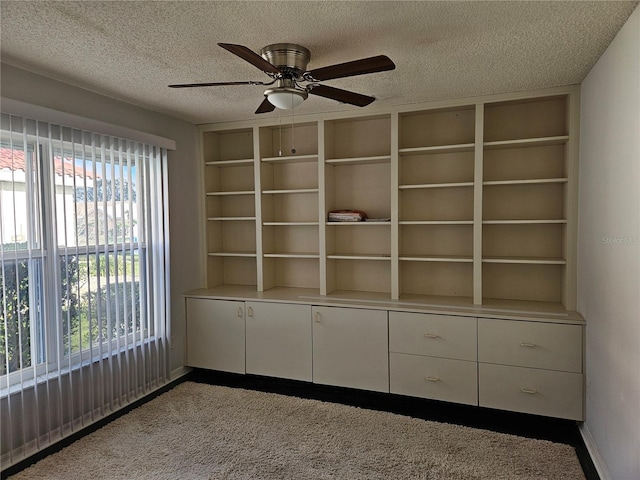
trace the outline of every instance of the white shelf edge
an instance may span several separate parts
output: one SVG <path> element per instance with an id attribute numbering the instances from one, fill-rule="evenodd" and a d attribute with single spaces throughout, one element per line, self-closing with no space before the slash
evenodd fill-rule
<path id="1" fill-rule="evenodd" d="M 319 222 L 263 222 L 262 226 L 319 226 Z"/>
<path id="2" fill-rule="evenodd" d="M 206 255 L 214 257 L 242 257 L 257 258 L 257 253 L 242 252 L 210 252 Z"/>
<path id="3" fill-rule="evenodd" d="M 254 216 L 252 217 L 207 217 L 207 221 L 255 221 L 256 217 Z"/>
<path id="4" fill-rule="evenodd" d="M 226 196 L 253 195 L 256 193 L 252 190 L 249 191 L 235 191 L 213 192 L 208 192 L 207 191 L 206 196 Z"/>
<path id="5" fill-rule="evenodd" d="M 513 225 L 536 224 L 566 224 L 568 220 L 564 219 L 531 219 L 527 220 L 483 220 L 483 225 Z"/>
<path id="6" fill-rule="evenodd" d="M 464 182 L 442 183 L 425 184 L 407 185 L 400 185 L 398 190 L 421 189 L 444 188 L 474 187 L 474 182 L 472 181 L 470 182 Z"/>
<path id="7" fill-rule="evenodd" d="M 377 255 L 373 254 L 328 254 L 326 259 L 341 260 L 363 260 L 386 261 L 391 261 L 391 255 L 385 255 L 381 254 Z"/>
<path id="8" fill-rule="evenodd" d="M 519 185 L 542 184 L 567 183 L 569 178 L 563 177 L 557 178 L 532 179 L 514 180 L 487 181 L 483 181 L 483 186 L 490 186 L 513 185 Z"/>
<path id="9" fill-rule="evenodd" d="M 559 258 L 551 258 L 529 257 L 486 257 L 482 259 L 482 263 L 505 264 L 527 264 L 550 265 L 566 265 L 566 260 Z"/>
<path id="10" fill-rule="evenodd" d="M 264 190 L 263 189 L 262 194 L 268 195 L 266 194 L 281 194 L 312 193 L 318 193 L 320 189 L 316 188 L 311 188 L 313 189 L 288 189 L 268 190 Z"/>
<path id="11" fill-rule="evenodd" d="M 391 225 L 391 221 L 382 221 L 378 222 L 366 221 L 327 221 L 326 224 L 328 226 L 339 226 L 337 225 L 344 226 L 374 226 L 387 225 Z"/>
<path id="12" fill-rule="evenodd" d="M 362 164 L 386 163 L 391 161 L 391 155 L 382 155 L 380 156 L 356 157 L 350 158 L 346 158 L 326 159 L 325 162 L 326 164 L 335 165 Z"/>
<path id="13" fill-rule="evenodd" d="M 405 220 L 403 221 L 398 221 L 399 225 L 473 225 L 475 221 L 471 220 L 437 220 L 423 221 L 415 220 L 417 221 L 409 220 Z"/>
<path id="14" fill-rule="evenodd" d="M 303 163 L 317 161 L 318 159 L 318 154 L 307 154 L 309 155 L 289 156 L 269 157 L 261 158 L 261 162 L 268 163 Z"/>
<path id="15" fill-rule="evenodd" d="M 443 145 L 435 146 L 415 147 L 405 148 L 401 148 L 397 151 L 402 155 L 413 155 L 435 153 L 447 153 L 466 152 L 464 151 L 472 152 L 475 147 L 475 143 L 466 143 L 462 144 Z"/>
<path id="16" fill-rule="evenodd" d="M 224 160 L 218 161 L 209 161 L 205 162 L 205 165 L 210 166 L 223 167 L 228 166 L 232 166 L 251 165 L 254 163 L 254 159 L 252 158 L 250 159 Z"/>
<path id="17" fill-rule="evenodd" d="M 269 258 L 289 258 L 296 259 L 294 258 L 305 259 L 319 259 L 320 257 L 318 253 L 264 253 L 262 257 Z"/>
<path id="18" fill-rule="evenodd" d="M 427 262 L 438 262 L 461 263 L 473 263 L 473 257 L 469 256 L 429 256 L 427 255 L 423 256 L 401 255 L 399 258 L 400 261 Z"/>
<path id="19" fill-rule="evenodd" d="M 507 140 L 494 141 L 484 142 L 484 147 L 488 149 L 519 147 L 537 146 L 558 145 L 566 143 L 569 139 L 569 135 L 561 135 L 559 136 L 541 137 Z"/>

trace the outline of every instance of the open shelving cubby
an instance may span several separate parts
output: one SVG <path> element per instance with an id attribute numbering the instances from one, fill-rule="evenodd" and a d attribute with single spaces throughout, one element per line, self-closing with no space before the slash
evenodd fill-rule
<path id="1" fill-rule="evenodd" d="M 465 105 L 457 107 L 420 111 L 401 114 L 399 120 L 398 201 L 399 218 L 398 225 L 399 260 L 399 295 L 401 299 L 420 297 L 457 297 L 464 302 L 473 303 L 473 261 L 475 105 Z"/>
<path id="2" fill-rule="evenodd" d="M 483 281 L 483 303 L 491 303 L 495 300 L 506 300 L 546 302 L 559 304 L 563 303 L 566 268 L 566 247 L 568 176 L 566 144 L 569 140 L 568 99 L 566 95 L 485 104 L 484 129 L 483 204 Z"/>
<path id="3" fill-rule="evenodd" d="M 259 131 L 260 161 L 262 282 L 264 291 L 276 287 L 294 287 L 319 289 L 319 243 L 318 180 L 318 135 L 316 122 L 296 125 L 262 127 Z"/>
<path id="4" fill-rule="evenodd" d="M 207 281 L 209 287 L 220 285 L 253 285 L 257 285 L 256 247 L 256 226 L 253 139 L 252 128 L 203 133 L 202 145 L 205 164 L 204 173 L 207 249 Z"/>
<path id="5" fill-rule="evenodd" d="M 391 187 L 390 183 L 391 167 L 391 115 L 338 119 L 324 122 L 324 172 L 325 202 L 324 207 L 326 260 L 324 282 L 327 294 L 345 292 L 376 292 L 390 299 L 391 293 Z M 369 219 L 363 222 L 328 222 L 328 212 L 342 209 L 364 211 Z"/>

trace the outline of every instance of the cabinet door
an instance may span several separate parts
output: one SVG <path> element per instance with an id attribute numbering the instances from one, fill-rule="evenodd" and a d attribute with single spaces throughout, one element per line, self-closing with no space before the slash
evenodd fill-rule
<path id="1" fill-rule="evenodd" d="M 246 373 L 307 381 L 312 381 L 312 343 L 311 306 L 273 303 L 246 302 Z"/>
<path id="2" fill-rule="evenodd" d="M 245 302 L 187 298 L 187 365 L 189 366 L 238 373 L 245 373 Z"/>
<path id="3" fill-rule="evenodd" d="M 388 323 L 386 311 L 331 307 L 316 307 L 312 308 L 313 318 L 313 383 L 333 385 L 385 392 L 389 392 L 388 341 Z"/>

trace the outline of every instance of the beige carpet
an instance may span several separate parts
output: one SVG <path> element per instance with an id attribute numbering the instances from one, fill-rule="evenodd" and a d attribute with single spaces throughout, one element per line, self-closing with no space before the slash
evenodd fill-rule
<path id="1" fill-rule="evenodd" d="M 367 479 L 488 479 L 585 479 L 576 455 L 570 446 L 465 427 L 420 420 L 389 413 L 266 393 L 186 382 L 16 475 L 10 479 L 284 479 Z"/>

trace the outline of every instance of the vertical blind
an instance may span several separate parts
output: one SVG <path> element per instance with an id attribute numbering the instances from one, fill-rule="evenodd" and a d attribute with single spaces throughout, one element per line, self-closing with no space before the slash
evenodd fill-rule
<path id="1" fill-rule="evenodd" d="M 0 147 L 0 378 L 1 449 L 3 469 L 140 398 L 169 381 L 169 307 L 167 161 L 166 149 L 155 146 L 2 113 Z"/>

